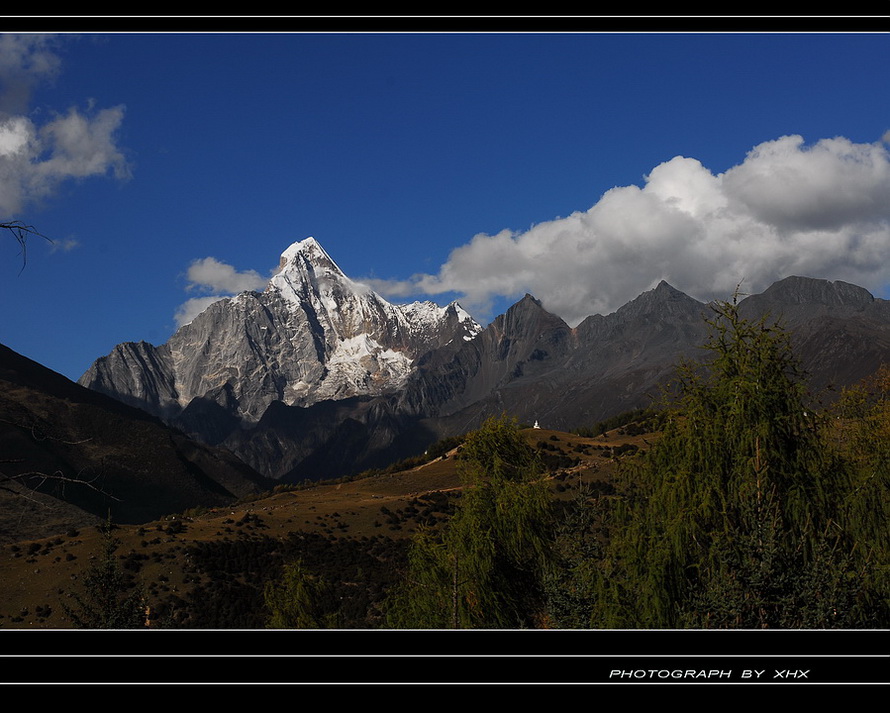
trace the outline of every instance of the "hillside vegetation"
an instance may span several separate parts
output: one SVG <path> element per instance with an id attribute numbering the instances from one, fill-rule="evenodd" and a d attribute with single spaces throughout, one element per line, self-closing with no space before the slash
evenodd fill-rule
<path id="1" fill-rule="evenodd" d="M 449 451 L 439 454 L 431 447 L 429 454 L 351 478 L 294 486 L 281 486 L 261 496 L 247 497 L 227 508 L 196 508 L 141 525 L 113 525 L 112 534 L 119 543 L 114 556 L 126 579 L 127 588 L 143 590 L 152 626 L 211 628 L 263 628 L 271 615 L 264 603 L 264 584 L 279 579 L 288 563 L 298 560 L 333 586 L 332 599 L 344 602 L 340 626 L 365 628 L 382 624 L 381 600 L 405 566 L 410 539 L 420 526 L 439 527 L 452 515 L 462 489 L 457 467 L 460 446 L 451 441 Z M 82 581 L 90 566 L 102 559 L 106 527 L 89 525 L 40 539 L 17 542 L 0 548 L 0 628 L 72 626 L 62 606 L 83 589 Z M 548 465 L 547 478 L 555 503 L 575 497 L 580 488 L 605 489 L 618 462 L 615 453 L 645 447 L 641 436 L 621 435 L 617 430 L 596 439 L 542 429 L 517 429 Z"/>
<path id="2" fill-rule="evenodd" d="M 0 564 L 0 625 L 6 628 L 100 626 L 135 593 L 142 611 L 138 626 L 204 628 L 308 627 L 313 628 L 491 628 L 884 628 L 890 625 L 888 458 L 890 454 L 890 371 L 882 370 L 823 409 L 813 402 L 781 325 L 742 318 L 733 302 L 715 305 L 707 365 L 682 365 L 663 402 L 608 423 L 583 425 L 574 433 L 523 427 L 507 416 L 489 419 L 479 430 L 437 446 L 420 457 L 351 478 L 286 487 L 221 508 L 196 509 L 138 526 L 87 527 L 4 547 Z M 116 588 L 97 614 L 98 584 L 102 576 Z"/>

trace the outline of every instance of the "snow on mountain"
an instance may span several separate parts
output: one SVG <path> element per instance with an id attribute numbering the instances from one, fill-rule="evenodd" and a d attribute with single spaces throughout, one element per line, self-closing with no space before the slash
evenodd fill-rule
<path id="1" fill-rule="evenodd" d="M 400 388 L 415 369 L 416 360 L 426 352 L 459 339 L 473 339 L 482 329 L 456 302 L 443 307 L 427 301 L 395 306 L 364 285 L 347 277 L 314 237 L 292 243 L 281 255 L 279 268 L 263 292 L 247 292 L 215 303 L 175 333 L 166 344 L 156 347 L 145 343 L 119 345 L 108 356 L 98 359 L 79 382 L 170 419 L 198 399 L 218 404 L 241 419 L 257 421 L 273 400 L 303 407 L 323 400 L 382 394 Z"/>
<path id="2" fill-rule="evenodd" d="M 415 341 L 424 349 L 429 341 L 438 341 L 438 334 L 449 319 L 449 312 L 455 313 L 464 339 L 472 339 L 482 328 L 456 303 L 443 307 L 429 301 L 398 305 L 390 303 L 366 286 L 349 278 L 313 237 L 292 244 L 282 253 L 278 271 L 272 278 L 268 289 L 275 291 L 288 303 L 300 310 L 310 304 L 326 333 L 338 339 L 351 339 L 362 334 L 375 336 L 386 330 L 389 334 L 387 341 L 404 341 L 403 351 L 417 351 Z"/>

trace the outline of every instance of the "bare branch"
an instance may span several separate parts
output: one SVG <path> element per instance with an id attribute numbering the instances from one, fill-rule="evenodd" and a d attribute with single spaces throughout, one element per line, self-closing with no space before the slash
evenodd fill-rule
<path id="1" fill-rule="evenodd" d="M 51 474 L 38 471 L 30 471 L 12 475 L 0 472 L 0 491 L 4 491 L 29 500 L 36 501 L 29 493 L 39 492 L 39 488 L 48 481 L 64 484 L 69 484 L 87 487 L 93 491 L 117 501 L 120 500 L 109 493 L 94 485 L 93 481 L 66 476 L 60 471 Z M 25 481 L 32 478 L 36 478 L 40 481 L 35 485 L 25 483 Z M 17 485 L 23 489 L 12 488 L 13 484 Z M 20 461 L 0 461 L 1 462 L 22 462 Z"/>
<path id="2" fill-rule="evenodd" d="M 4 423 L 18 428 L 30 430 L 31 436 L 36 442 L 47 440 L 53 441 L 65 445 L 80 445 L 89 442 L 93 438 L 86 438 L 75 441 L 70 441 L 55 437 L 48 434 L 39 427 L 35 425 L 29 426 L 16 422 L 0 418 L 0 423 Z M 0 460 L 0 462 L 13 462 L 11 461 L 4 461 Z"/>
<path id="3" fill-rule="evenodd" d="M 22 271 L 26 263 L 26 251 L 28 238 L 37 236 L 44 239 L 51 243 L 55 241 L 43 235 L 37 229 L 32 226 L 17 220 L 6 222 L 0 222 L 0 230 L 5 230 L 11 233 L 19 244 L 22 258 Z"/>
<path id="4" fill-rule="evenodd" d="M 102 495 L 117 501 L 120 500 L 92 483 L 99 477 L 90 480 L 66 475 L 60 471 L 53 473 L 47 473 L 40 471 L 28 471 L 11 475 L 0 470 L 0 491 L 7 492 L 31 501 L 36 502 L 35 498 L 30 494 L 38 492 L 41 486 L 50 481 L 64 485 L 68 484 L 86 487 Z M 48 434 L 36 425 L 30 426 L 0 418 L 0 422 L 9 425 L 29 431 L 32 439 L 36 442 L 48 440 L 67 445 L 78 445 L 91 441 L 91 437 L 75 441 L 66 440 Z M 0 464 L 22 463 L 25 459 L 1 459 Z M 37 483 L 26 482 L 35 478 Z"/>

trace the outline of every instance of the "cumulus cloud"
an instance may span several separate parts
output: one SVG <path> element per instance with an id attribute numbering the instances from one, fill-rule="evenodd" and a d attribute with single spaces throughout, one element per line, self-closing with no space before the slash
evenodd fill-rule
<path id="1" fill-rule="evenodd" d="M 201 296 L 191 298 L 179 306 L 174 316 L 178 327 L 191 321 L 213 303 L 244 291 L 262 290 L 269 281 L 254 270 L 238 271 L 232 266 L 213 257 L 207 257 L 192 261 L 186 272 L 187 285 L 185 290 L 209 293 Z"/>
<path id="2" fill-rule="evenodd" d="M 884 140 L 869 144 L 856 144 L 844 138 L 825 139 L 808 146 L 800 136 L 787 136 L 755 146 L 740 164 L 716 175 L 694 158 L 678 156 L 655 167 L 639 186 L 616 187 L 604 193 L 590 209 L 534 226 L 527 231 L 477 235 L 454 251 L 435 274 L 419 274 L 402 281 L 368 280 L 377 291 L 390 296 L 457 294 L 468 309 L 484 314 L 496 297 L 517 298 L 529 291 L 549 309 L 573 324 L 593 313 L 609 313 L 663 279 L 698 299 L 728 298 L 741 281 L 749 292 L 762 290 L 774 281 L 793 274 L 847 280 L 877 291 L 887 282 L 886 264 L 890 263 L 890 157 Z"/>
<path id="3" fill-rule="evenodd" d="M 62 62 L 54 50 L 59 38 L 51 35 L 13 34 L 2 34 L 0 38 L 0 113 L 21 114 L 27 111 L 33 89 L 40 82 L 52 81 L 59 73 Z"/>
<path id="4" fill-rule="evenodd" d="M 254 270 L 238 271 L 232 266 L 222 262 L 213 257 L 207 257 L 192 262 L 188 269 L 186 274 L 189 284 L 187 289 L 208 289 L 212 291 L 233 294 L 250 290 L 261 290 L 268 280 Z"/>
<path id="5" fill-rule="evenodd" d="M 60 70 L 60 60 L 53 50 L 53 37 L 38 35 L 0 35 L 0 216 L 15 216 L 35 201 L 51 196 L 62 182 L 97 176 L 112 175 L 122 180 L 130 176 L 129 163 L 117 143 L 117 132 L 123 120 L 124 108 L 120 106 L 97 110 L 89 101 L 84 108 L 73 107 L 49 116 L 43 124 L 35 123 L 26 111 L 31 92 L 38 83 L 53 79 Z"/>

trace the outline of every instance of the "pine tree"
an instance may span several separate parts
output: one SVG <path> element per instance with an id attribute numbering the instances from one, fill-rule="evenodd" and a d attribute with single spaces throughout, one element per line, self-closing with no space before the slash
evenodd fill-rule
<path id="1" fill-rule="evenodd" d="M 551 503 L 549 490 L 537 464 L 536 453 L 524 440 L 514 420 L 490 419 L 477 431 L 468 436 L 460 454 L 460 470 L 463 488 L 455 513 L 442 530 L 420 529 L 413 539 L 406 581 L 388 600 L 388 621 L 390 626 L 414 628 L 523 628 L 540 625 L 544 610 L 544 572 L 549 562 Z"/>
<path id="2" fill-rule="evenodd" d="M 140 588 L 131 589 L 115 555 L 121 543 L 113 534 L 113 526 L 109 520 L 102 528 L 102 556 L 93 563 L 83 577 L 83 592 L 71 592 L 72 605 L 63 603 L 63 608 L 75 627 L 83 629 L 125 629 L 146 627 L 147 623 L 147 605 L 144 594 Z"/>
<path id="3" fill-rule="evenodd" d="M 594 570 L 603 554 L 596 517 L 599 508 L 598 497 L 589 487 L 581 485 L 575 497 L 566 504 L 563 517 L 554 528 L 553 562 L 545 582 L 549 628 L 589 628 L 596 598 Z"/>
<path id="4" fill-rule="evenodd" d="M 265 604 L 270 613 L 266 628 L 303 629 L 335 628 L 337 619 L 336 614 L 330 611 L 326 604 L 327 586 L 322 580 L 310 573 L 301 561 L 295 561 L 285 566 L 281 581 L 267 583 L 264 590 Z"/>
<path id="5" fill-rule="evenodd" d="M 594 626 L 660 628 L 815 628 L 873 625 L 887 616 L 869 595 L 866 573 L 870 563 L 857 545 L 851 498 L 855 500 L 856 484 L 852 467 L 826 439 L 826 423 L 807 406 L 805 386 L 787 334 L 780 324 L 742 319 L 735 302 L 715 304 L 710 338 L 705 346 L 714 355 L 705 368 L 689 364 L 678 369 L 678 399 L 667 408 L 665 431 L 655 446 L 624 470 L 622 493 L 610 512 L 610 546 L 597 571 L 597 598 L 593 620 Z M 886 533 L 887 521 L 880 513 L 858 513 L 874 520 Z"/>

